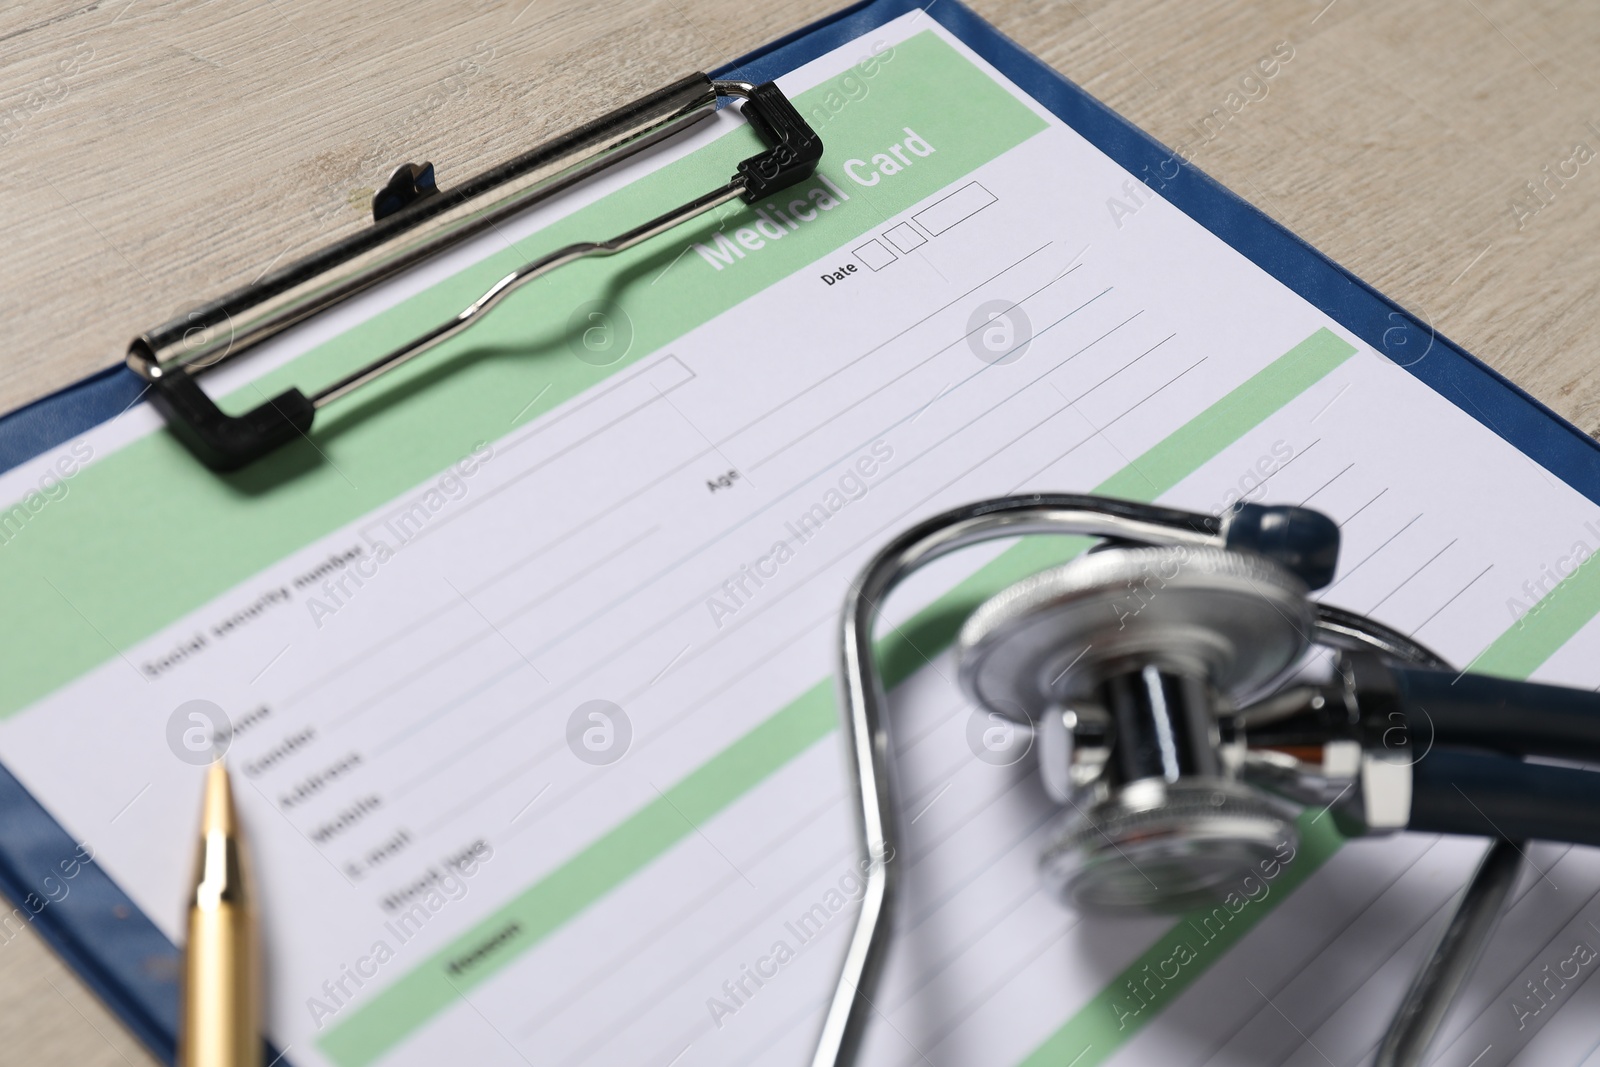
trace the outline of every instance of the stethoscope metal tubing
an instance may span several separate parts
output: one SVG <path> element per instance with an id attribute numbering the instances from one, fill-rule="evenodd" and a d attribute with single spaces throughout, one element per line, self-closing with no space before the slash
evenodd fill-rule
<path id="1" fill-rule="evenodd" d="M 1040 494 L 979 502 L 942 513 L 908 530 L 874 557 L 851 588 L 842 617 L 840 638 L 842 699 L 847 710 L 846 735 L 862 844 L 869 863 L 865 893 L 813 1057 L 813 1067 L 837 1067 L 854 1062 L 881 968 L 890 931 L 895 876 L 885 858 L 893 856 L 892 765 L 888 757 L 884 689 L 872 661 L 873 627 L 882 601 L 907 576 L 936 559 L 960 549 L 993 540 L 1026 535 L 1055 534 L 1219 547 L 1224 543 L 1220 524 L 1211 516 L 1146 505 L 1121 504 L 1110 508 L 1101 499 L 1084 496 Z"/>
<path id="2" fill-rule="evenodd" d="M 1523 844 L 1498 838 L 1490 845 L 1463 894 L 1461 902 L 1426 963 L 1416 975 L 1379 1048 L 1373 1067 L 1409 1067 L 1421 1063 L 1452 1002 L 1474 967 L 1503 910 L 1504 904 L 1520 873 L 1523 859 Z"/>

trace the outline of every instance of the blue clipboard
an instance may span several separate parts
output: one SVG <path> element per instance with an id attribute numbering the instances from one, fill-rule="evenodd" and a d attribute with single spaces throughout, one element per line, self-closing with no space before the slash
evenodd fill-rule
<path id="1" fill-rule="evenodd" d="M 1248 259 L 1592 501 L 1600 503 L 1600 445 L 1431 327 L 1187 163 L 1168 179 L 1173 152 L 1017 45 L 957 0 L 937 0 L 926 13 L 1106 155 L 1143 181 L 1158 175 L 1160 194 Z M 77 843 L 4 767 L 0 765 L 0 888 L 15 907 L 0 916 L 0 940 L 10 940 L 18 923 L 30 923 L 159 1059 L 174 1060 L 178 1007 L 178 951 L 97 864 L 81 861 Z M 142 402 L 144 384 L 131 370 L 118 365 L 0 418 L 0 472 L 11 469 Z M 870 0 L 839 12 L 743 57 L 713 76 L 759 82 L 773 79 L 923 5 L 919 0 Z"/>

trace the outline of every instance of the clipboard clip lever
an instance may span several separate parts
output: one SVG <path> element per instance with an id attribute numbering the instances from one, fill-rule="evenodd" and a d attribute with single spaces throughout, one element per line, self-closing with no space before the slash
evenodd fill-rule
<path id="1" fill-rule="evenodd" d="M 402 165 L 373 199 L 374 225 L 266 275 L 254 283 L 139 335 L 130 345 L 126 363 L 148 383 L 153 401 L 177 437 L 207 466 L 219 472 L 236 470 L 309 433 L 317 412 L 465 330 L 519 287 L 574 260 L 621 253 L 733 200 L 756 203 L 811 176 L 823 152 L 821 139 L 773 82 L 717 81 L 698 73 L 634 101 L 447 191 L 437 188 L 431 163 Z M 707 118 L 729 97 L 743 100 L 742 113 L 766 147 L 739 164 L 727 183 L 607 240 L 579 242 L 551 251 L 514 269 L 456 315 L 310 395 L 293 387 L 240 414 L 228 414 L 200 386 L 197 375 L 256 347 L 292 327 Z"/>

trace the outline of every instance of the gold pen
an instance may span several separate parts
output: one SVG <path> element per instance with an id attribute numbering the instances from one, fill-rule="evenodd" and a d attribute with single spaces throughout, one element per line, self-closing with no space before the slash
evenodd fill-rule
<path id="1" fill-rule="evenodd" d="M 259 950 L 247 859 L 236 817 L 228 772 L 220 759 L 210 765 L 206 779 L 194 893 L 189 908 L 177 1057 L 178 1067 L 261 1067 Z"/>

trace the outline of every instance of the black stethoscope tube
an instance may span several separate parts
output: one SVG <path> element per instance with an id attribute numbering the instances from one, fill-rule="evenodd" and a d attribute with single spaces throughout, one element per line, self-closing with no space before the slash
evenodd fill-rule
<path id="1" fill-rule="evenodd" d="M 1600 694 L 1557 686 L 1513 681 L 1486 676 L 1405 667 L 1394 670 L 1414 743 L 1488 749 L 1515 756 L 1542 756 L 1582 762 L 1600 762 Z"/>
<path id="2" fill-rule="evenodd" d="M 1600 846 L 1600 772 L 1528 762 L 1514 756 L 1436 746 L 1413 765 L 1411 809 L 1407 828 L 1414 831 L 1497 837 L 1513 840 L 1540 839 Z"/>

